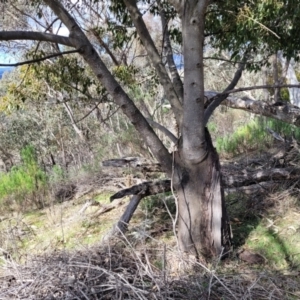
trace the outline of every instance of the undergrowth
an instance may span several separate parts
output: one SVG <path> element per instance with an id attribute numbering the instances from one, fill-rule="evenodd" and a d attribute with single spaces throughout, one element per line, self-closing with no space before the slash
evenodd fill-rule
<path id="1" fill-rule="evenodd" d="M 264 117 L 257 117 L 244 125 L 237 127 L 232 134 L 228 134 L 221 136 L 216 137 L 215 145 L 219 153 L 224 153 L 234 155 L 240 154 L 250 150 L 263 150 L 272 145 L 274 139 L 272 135 L 268 132 L 268 128 L 274 131 L 279 134 L 284 138 L 289 139 L 293 137 L 300 140 L 300 130 L 299 128 L 281 121 L 272 119 L 268 119 Z M 209 128 L 213 131 L 215 130 L 214 124 L 210 124 Z"/>
<path id="2" fill-rule="evenodd" d="M 29 196 L 32 196 L 33 193 L 39 191 L 45 187 L 47 183 L 47 177 L 45 172 L 41 170 L 38 164 L 34 148 L 30 145 L 22 149 L 21 154 L 22 164 L 18 166 L 14 166 L 8 173 L 1 174 L 0 179 L 0 203 L 5 205 L 5 199 L 9 198 L 11 200 L 12 198 L 14 202 L 22 206 L 22 202 Z"/>

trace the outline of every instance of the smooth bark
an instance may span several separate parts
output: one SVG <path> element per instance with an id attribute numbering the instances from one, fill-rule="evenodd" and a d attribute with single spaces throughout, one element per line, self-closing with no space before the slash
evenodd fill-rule
<path id="1" fill-rule="evenodd" d="M 207 156 L 205 135 L 204 116 L 204 72 L 203 55 L 204 33 L 204 22 L 206 7 L 209 1 L 194 1 L 186 1 L 184 5 L 184 13 L 182 17 L 182 31 L 183 41 L 184 63 L 184 75 L 185 73 L 184 83 L 183 125 L 181 129 L 182 137 L 182 151 L 181 156 L 186 163 L 191 164 L 199 163 Z"/>
<path id="2" fill-rule="evenodd" d="M 169 69 L 173 84 L 177 94 L 180 102 L 182 103 L 183 101 L 183 83 L 177 69 L 174 59 L 173 50 L 171 44 L 168 28 L 168 21 L 166 18 L 165 13 L 162 7 L 161 8 L 161 3 L 159 3 L 160 7 L 160 14 L 162 27 L 163 37 L 164 44 L 163 45 Z"/>
<path id="3" fill-rule="evenodd" d="M 29 40 L 31 41 L 35 40 L 49 42 L 56 43 L 72 47 L 73 45 L 69 38 L 64 36 L 61 36 L 53 34 L 37 32 L 23 31 L 0 31 L 0 40 L 8 41 L 13 40 Z"/>

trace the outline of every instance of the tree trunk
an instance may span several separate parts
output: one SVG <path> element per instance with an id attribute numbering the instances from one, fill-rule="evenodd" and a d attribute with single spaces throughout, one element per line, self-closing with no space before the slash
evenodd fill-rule
<path id="1" fill-rule="evenodd" d="M 179 153 L 176 157 L 177 171 L 181 182 L 175 186 L 178 196 L 178 237 L 180 249 L 194 255 L 198 258 L 202 256 L 208 258 L 220 255 L 229 251 L 231 247 L 231 232 L 228 215 L 226 211 L 224 194 L 221 177 L 219 158 L 215 148 L 213 147 L 209 132 L 206 130 L 205 135 L 207 146 L 207 156 L 199 163 L 187 166 L 182 160 L 181 149 L 179 149 Z"/>

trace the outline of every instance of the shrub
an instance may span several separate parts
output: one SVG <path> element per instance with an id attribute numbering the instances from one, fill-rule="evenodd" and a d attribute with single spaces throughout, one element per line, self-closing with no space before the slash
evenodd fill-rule
<path id="1" fill-rule="evenodd" d="M 8 173 L 1 175 L 0 180 L 0 200 L 4 205 L 4 202 L 9 205 L 9 202 L 3 200 L 7 198 L 15 200 L 16 204 L 22 205 L 25 199 L 30 198 L 34 202 L 36 201 L 34 193 L 38 191 L 45 186 L 47 182 L 47 178 L 45 172 L 42 171 L 38 165 L 35 150 L 32 146 L 26 146 L 21 152 L 22 165 L 18 166 L 14 166 Z M 39 203 L 34 203 L 39 206 Z"/>
<path id="2" fill-rule="evenodd" d="M 272 135 L 266 130 L 269 128 L 280 134 L 283 138 L 289 138 L 293 136 L 297 139 L 300 139 L 300 130 L 299 128 L 281 121 L 272 119 L 268 119 L 263 117 L 257 117 L 245 125 L 238 127 L 235 132 L 229 135 L 228 134 L 222 137 L 217 137 L 215 142 L 218 152 L 236 155 L 248 150 L 261 150 L 266 147 L 272 144 L 273 140 Z"/>

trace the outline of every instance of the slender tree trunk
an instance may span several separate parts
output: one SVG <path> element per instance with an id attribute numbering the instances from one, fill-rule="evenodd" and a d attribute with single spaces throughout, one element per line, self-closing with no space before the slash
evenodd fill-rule
<path id="1" fill-rule="evenodd" d="M 276 52 L 273 59 L 273 74 L 274 84 L 277 85 L 279 84 L 278 67 L 278 53 Z M 280 99 L 280 88 L 275 88 L 274 95 L 274 102 L 278 102 Z"/>
<path id="2" fill-rule="evenodd" d="M 177 174 L 180 178 L 179 184 L 175 187 L 178 194 L 178 207 L 179 211 L 178 218 L 178 236 L 180 249 L 186 252 L 191 253 L 198 257 L 203 257 L 208 258 L 224 254 L 230 250 L 231 246 L 231 232 L 228 215 L 226 211 L 224 194 L 222 186 L 219 158 L 217 153 L 213 145 L 208 131 L 206 129 L 205 134 L 207 149 L 207 156 L 200 162 L 196 164 L 185 164 L 182 157 L 180 148 L 176 158 Z"/>

